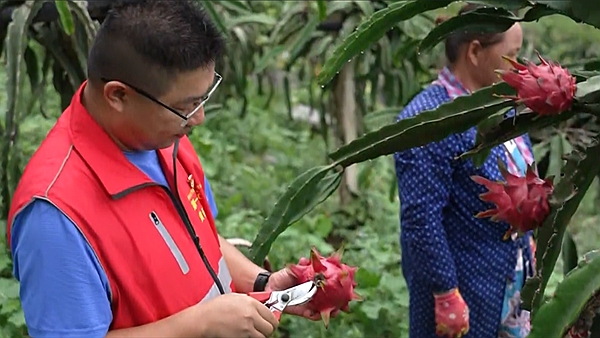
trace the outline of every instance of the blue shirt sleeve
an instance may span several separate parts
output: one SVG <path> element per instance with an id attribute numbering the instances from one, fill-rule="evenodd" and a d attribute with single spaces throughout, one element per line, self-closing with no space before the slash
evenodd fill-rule
<path id="1" fill-rule="evenodd" d="M 73 223 L 48 201 L 37 200 L 20 213 L 15 220 L 11 234 L 11 246 L 14 263 L 13 274 L 20 283 L 20 297 L 30 337 L 38 338 L 53 337 L 72 338 L 85 338 L 105 337 L 112 321 L 112 314 L 110 302 L 110 287 L 106 276 L 90 246 Z"/>
<path id="2" fill-rule="evenodd" d="M 452 185 L 453 168 L 451 162 L 458 143 L 458 136 L 452 135 L 446 139 L 433 143 L 399 152 L 394 154 L 396 172 L 400 202 L 400 223 L 403 240 L 406 246 L 401 249 L 408 251 L 411 258 L 411 266 L 417 267 L 415 273 L 422 273 L 423 279 L 429 281 L 434 292 L 443 292 L 457 287 L 458 283 L 454 261 L 447 242 L 445 230 L 443 226 L 443 209 L 448 203 Z M 412 105 L 408 105 L 400 115 L 399 119 L 413 116 L 422 111 L 435 108 L 439 103 L 433 98 L 422 96 L 414 101 Z"/>
<path id="3" fill-rule="evenodd" d="M 205 176 L 204 184 L 205 190 L 205 194 L 208 202 L 210 206 L 213 216 L 216 220 L 218 214 L 218 210 L 214 197 L 208 178 Z"/>

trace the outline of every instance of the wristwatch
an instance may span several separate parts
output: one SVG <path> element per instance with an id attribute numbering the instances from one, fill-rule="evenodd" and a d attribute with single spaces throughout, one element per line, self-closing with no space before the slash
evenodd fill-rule
<path id="1" fill-rule="evenodd" d="M 253 290 L 255 292 L 257 292 L 264 291 L 271 275 L 271 273 L 266 271 L 258 274 L 254 283 Z"/>

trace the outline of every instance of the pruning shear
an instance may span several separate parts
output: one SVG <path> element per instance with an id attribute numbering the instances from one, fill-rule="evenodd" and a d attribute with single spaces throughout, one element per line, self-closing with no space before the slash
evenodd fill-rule
<path id="1" fill-rule="evenodd" d="M 248 293 L 249 296 L 254 298 L 263 303 L 273 312 L 277 319 L 280 320 L 281 315 L 286 307 L 303 304 L 309 301 L 313 297 L 317 290 L 316 283 L 309 281 L 290 288 L 279 291 L 272 291 L 252 292 Z"/>

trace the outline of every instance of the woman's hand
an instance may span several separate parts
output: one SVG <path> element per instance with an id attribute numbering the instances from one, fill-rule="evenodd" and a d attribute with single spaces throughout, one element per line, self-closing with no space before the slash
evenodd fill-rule
<path id="1" fill-rule="evenodd" d="M 435 301 L 436 334 L 441 337 L 452 338 L 459 338 L 465 335 L 469 329 L 469 310 L 457 287 L 456 288 L 446 293 L 434 295 Z"/>

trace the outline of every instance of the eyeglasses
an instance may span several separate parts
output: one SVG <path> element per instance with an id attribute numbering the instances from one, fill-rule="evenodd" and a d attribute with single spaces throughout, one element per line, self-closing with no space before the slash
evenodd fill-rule
<path id="1" fill-rule="evenodd" d="M 175 109 L 168 106 L 160 101 L 150 94 L 145 91 L 122 80 L 102 78 L 100 79 L 104 82 L 117 81 L 122 83 L 132 88 L 138 93 L 166 109 L 176 115 L 183 119 L 181 127 L 185 127 L 189 119 L 201 109 L 210 98 L 210 97 L 215 91 L 221 82 L 222 80 L 222 76 L 215 72 L 215 80 L 213 84 L 198 106 L 197 106 L 190 112 L 184 115 L 180 113 Z"/>

